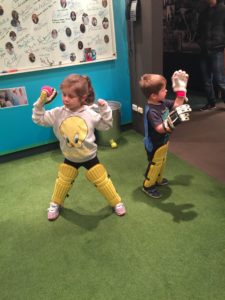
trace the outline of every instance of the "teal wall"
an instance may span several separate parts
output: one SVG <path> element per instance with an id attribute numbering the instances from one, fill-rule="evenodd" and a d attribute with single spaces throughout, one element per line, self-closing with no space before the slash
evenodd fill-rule
<path id="1" fill-rule="evenodd" d="M 1 130 L 0 151 L 0 155 L 6 154 L 33 147 L 50 143 L 56 141 L 52 129 L 39 126 L 34 124 L 31 119 L 32 109 L 32 105 L 38 97 L 42 86 L 47 84 L 53 86 L 58 90 L 60 84 L 64 77 L 72 73 L 86 74 L 90 77 L 96 93 L 96 98 L 103 98 L 107 100 L 113 100 L 121 102 L 122 106 L 121 111 L 121 125 L 131 123 L 131 103 L 130 86 L 126 29 L 125 10 L 125 0 L 118 0 L 113 1 L 114 11 L 115 32 L 116 36 L 117 59 L 112 61 L 101 62 L 70 67 L 25 73 L 17 74 L 12 74 L 0 77 L 0 88 L 10 88 L 14 87 L 25 86 L 28 98 L 29 105 L 4 109 L 0 109 L 0 126 Z M 63 105 L 59 95 L 54 102 L 48 108 Z"/>

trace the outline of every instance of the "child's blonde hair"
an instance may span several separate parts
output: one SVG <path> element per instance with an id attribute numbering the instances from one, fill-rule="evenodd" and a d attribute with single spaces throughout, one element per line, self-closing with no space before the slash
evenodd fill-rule
<path id="1" fill-rule="evenodd" d="M 151 95 L 152 94 L 158 94 L 161 89 L 167 84 L 167 81 L 165 77 L 161 75 L 157 74 L 144 74 L 141 78 L 139 82 L 140 87 L 144 95 L 148 100 Z"/>
<path id="2" fill-rule="evenodd" d="M 64 89 L 69 89 L 71 94 L 74 94 L 78 96 L 81 100 L 82 104 L 90 105 L 94 103 L 95 98 L 95 94 L 90 80 L 88 76 L 83 76 L 75 74 L 71 74 L 63 80 L 60 86 L 60 88 L 63 92 Z M 84 100 L 82 99 L 85 98 Z"/>

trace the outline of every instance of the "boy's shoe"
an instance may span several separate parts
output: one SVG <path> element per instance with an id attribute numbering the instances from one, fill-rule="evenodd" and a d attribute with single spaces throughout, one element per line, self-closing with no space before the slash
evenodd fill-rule
<path id="1" fill-rule="evenodd" d="M 207 104 L 201 108 L 200 107 L 200 111 L 204 111 L 214 109 L 216 108 L 216 105 L 214 104 Z"/>
<path id="2" fill-rule="evenodd" d="M 48 220 L 51 221 L 57 219 L 59 215 L 59 205 L 53 202 L 52 203 L 51 201 L 50 206 L 48 209 Z"/>
<path id="3" fill-rule="evenodd" d="M 165 178 L 163 178 L 161 182 L 157 182 L 156 185 L 159 186 L 163 186 L 168 185 L 169 181 Z"/>
<path id="4" fill-rule="evenodd" d="M 156 198 L 157 199 L 162 197 L 162 194 L 154 187 L 156 186 L 154 186 L 149 188 L 143 187 L 142 190 L 144 192 L 149 196 L 153 198 Z"/>
<path id="5" fill-rule="evenodd" d="M 119 203 L 113 208 L 116 215 L 121 216 L 125 215 L 126 214 L 126 210 L 124 205 L 121 201 L 121 203 Z"/>

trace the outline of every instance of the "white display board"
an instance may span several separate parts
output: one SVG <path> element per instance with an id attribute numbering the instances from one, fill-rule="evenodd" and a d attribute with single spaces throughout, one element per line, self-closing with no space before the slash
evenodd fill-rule
<path id="1" fill-rule="evenodd" d="M 69 66 L 80 64 L 116 59 L 116 51 L 112 0 L 0 0 L 0 74 L 1 76 L 18 72 L 24 72 Z"/>

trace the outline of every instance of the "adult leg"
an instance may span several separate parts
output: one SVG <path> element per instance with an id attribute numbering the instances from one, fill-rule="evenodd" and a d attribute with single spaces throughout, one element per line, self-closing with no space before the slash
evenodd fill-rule
<path id="1" fill-rule="evenodd" d="M 221 92 L 222 98 L 225 103 L 225 82 L 224 63 L 224 51 L 220 51 L 215 53 L 212 56 L 212 64 L 213 76 L 215 85 Z"/>
<path id="2" fill-rule="evenodd" d="M 201 110 L 205 110 L 215 106 L 215 93 L 213 83 L 213 76 L 212 61 L 211 54 L 202 54 L 200 62 L 200 66 L 202 75 L 203 87 L 204 87 L 205 95 L 207 100 L 207 104 L 201 108 Z"/>

